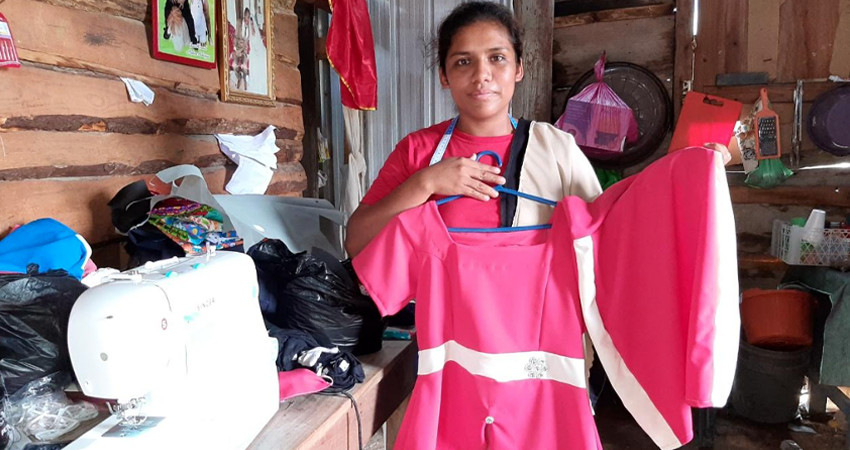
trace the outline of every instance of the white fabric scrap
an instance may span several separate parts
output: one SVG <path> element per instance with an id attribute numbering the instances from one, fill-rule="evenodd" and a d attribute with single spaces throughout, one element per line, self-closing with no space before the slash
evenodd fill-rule
<path id="1" fill-rule="evenodd" d="M 336 347 L 331 348 L 317 347 L 312 349 L 305 351 L 297 358 L 297 362 L 301 365 L 305 367 L 311 367 L 315 366 L 318 362 L 319 358 L 325 353 L 332 354 L 338 354 L 340 350 Z"/>
<path id="2" fill-rule="evenodd" d="M 238 166 L 226 188 L 227 192 L 234 195 L 243 194 L 264 194 L 270 184 L 273 174 L 273 170 L 277 168 L 277 159 L 275 155 L 279 150 L 275 142 L 275 126 L 269 126 L 261 133 L 255 136 L 241 136 L 229 134 L 219 134 L 215 135 L 219 143 L 221 151 Z"/>
<path id="3" fill-rule="evenodd" d="M 143 103 L 147 106 L 151 105 L 154 101 L 155 97 L 155 93 L 144 83 L 140 81 L 122 77 L 121 78 L 127 89 L 131 101 L 137 103 Z"/>

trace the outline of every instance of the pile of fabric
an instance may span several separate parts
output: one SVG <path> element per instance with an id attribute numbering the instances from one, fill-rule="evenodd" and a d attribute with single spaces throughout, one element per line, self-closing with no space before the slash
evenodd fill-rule
<path id="1" fill-rule="evenodd" d="M 149 180 L 150 184 L 142 180 L 130 184 L 121 189 L 109 202 L 113 224 L 117 232 L 127 236 L 126 250 L 131 259 L 127 265 L 133 267 L 142 265 L 149 261 L 156 261 L 176 256 L 180 257 L 206 253 L 209 248 L 241 250 L 242 240 L 233 229 L 226 226 L 224 214 L 214 207 L 177 196 L 171 196 L 170 186 L 161 187 L 162 181 Z M 167 196 L 152 208 L 151 203 L 155 196 Z"/>
<path id="2" fill-rule="evenodd" d="M 151 212 L 148 222 L 180 246 L 188 254 L 201 254 L 206 252 L 208 248 L 223 249 L 231 248 L 243 244 L 235 230 L 223 231 L 224 219 L 220 212 L 209 206 L 181 198 L 170 198 L 161 202 Z"/>

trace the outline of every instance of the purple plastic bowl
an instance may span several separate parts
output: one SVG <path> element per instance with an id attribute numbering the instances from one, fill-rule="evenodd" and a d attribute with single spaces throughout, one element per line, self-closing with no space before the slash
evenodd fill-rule
<path id="1" fill-rule="evenodd" d="M 810 137 L 815 145 L 821 149 L 837 156 L 850 156 L 850 85 L 846 85 L 822 94 L 816 98 L 809 115 L 807 128 Z"/>

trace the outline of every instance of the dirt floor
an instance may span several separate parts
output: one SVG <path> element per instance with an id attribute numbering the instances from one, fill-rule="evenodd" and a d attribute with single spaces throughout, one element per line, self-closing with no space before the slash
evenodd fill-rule
<path id="1" fill-rule="evenodd" d="M 788 424 L 778 425 L 762 425 L 736 415 L 732 410 L 727 408 L 719 412 L 716 423 L 714 450 L 779 450 L 782 441 L 792 439 L 804 450 L 847 450 L 846 436 L 847 422 L 842 414 L 824 417 L 817 421 L 801 419 L 791 425 L 798 429 L 812 429 L 804 432 L 792 431 Z M 596 420 L 604 450 L 652 450 L 657 448 L 635 422 L 615 397 L 611 398 L 603 394 L 596 408 Z M 693 442 L 682 449 L 695 450 L 700 448 Z"/>
<path id="2" fill-rule="evenodd" d="M 780 450 L 781 443 L 785 440 L 793 440 L 804 450 L 850 450 L 845 439 L 847 427 L 846 417 L 839 413 L 814 420 L 800 419 L 792 424 L 774 425 L 762 425 L 738 416 L 730 408 L 719 411 L 717 418 L 714 450 Z M 657 450 L 657 448 L 635 422 L 616 397 L 603 392 L 596 409 L 596 420 L 604 450 Z M 370 442 L 365 450 L 385 450 L 383 443 L 383 433 L 379 432 Z M 682 448 L 686 450 L 695 450 L 699 448 L 695 441 Z M 539 450 L 537 449 L 516 449 L 520 450 Z M 805 431 L 793 431 L 792 427 L 796 429 Z"/>

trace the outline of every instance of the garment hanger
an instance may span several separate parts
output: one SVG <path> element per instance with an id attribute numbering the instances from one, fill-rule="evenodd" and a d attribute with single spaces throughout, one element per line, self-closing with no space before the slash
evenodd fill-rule
<path id="1" fill-rule="evenodd" d="M 550 229 L 552 224 L 543 224 L 541 225 L 536 225 L 516 227 L 475 228 L 468 228 L 448 227 L 448 231 L 453 232 L 487 233 L 524 231 Z M 540 197 L 504 187 L 500 185 L 497 185 L 493 188 L 498 192 L 527 199 L 553 207 L 557 205 L 557 202 Z M 502 161 L 499 155 L 493 151 L 487 150 L 477 155 L 476 161 L 480 161 L 484 156 L 490 156 L 495 159 L 498 167 L 502 168 Z M 436 201 L 436 205 L 440 206 L 464 197 L 461 195 L 456 195 Z"/>

